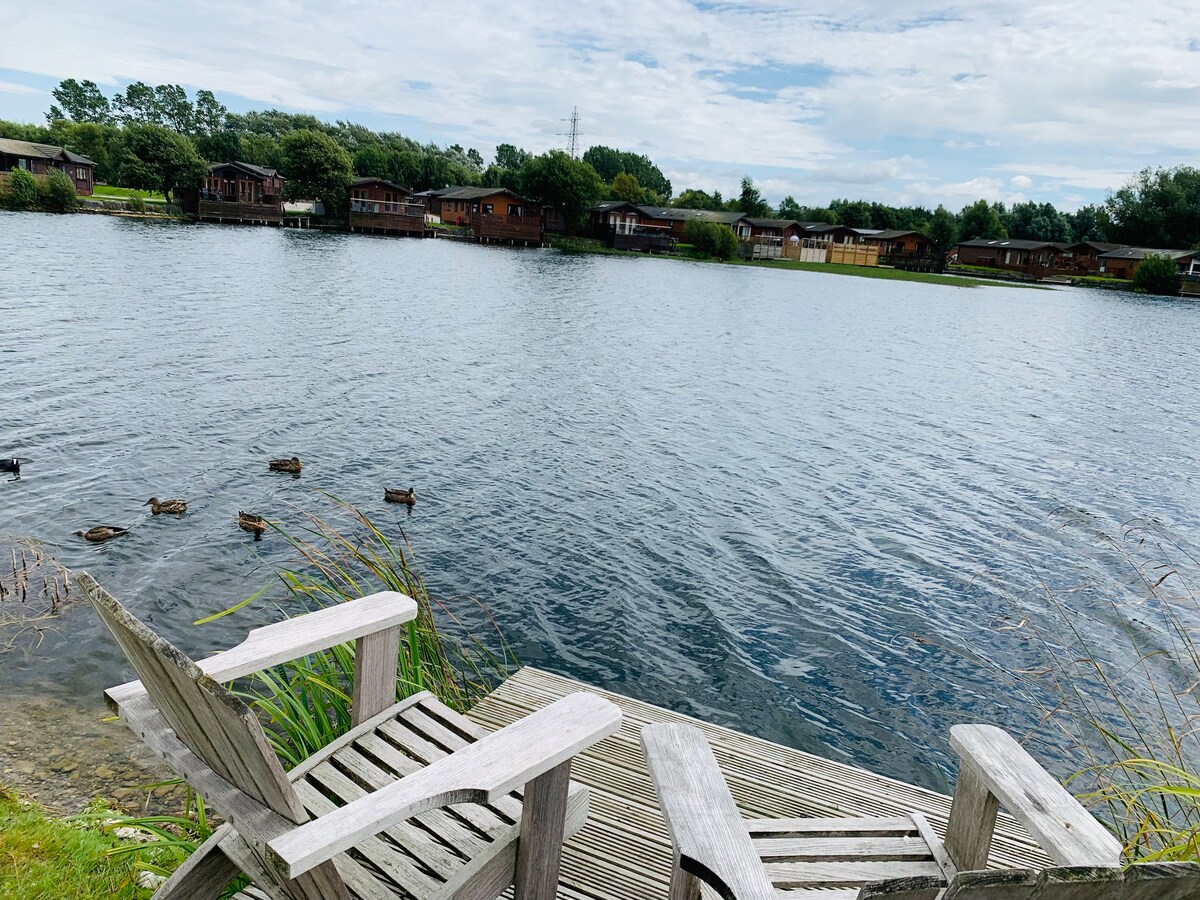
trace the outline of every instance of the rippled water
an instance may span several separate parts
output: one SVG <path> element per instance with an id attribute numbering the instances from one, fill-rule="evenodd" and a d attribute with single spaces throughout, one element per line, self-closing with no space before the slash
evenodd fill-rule
<path id="1" fill-rule="evenodd" d="M 322 510 L 321 488 L 405 527 L 435 593 L 480 597 L 499 619 L 522 661 L 924 784 L 942 786 L 947 726 L 980 717 L 1023 730 L 1032 719 L 985 670 L 937 644 L 1008 653 L 991 623 L 1010 610 L 994 580 L 1029 583 L 1031 570 L 1068 585 L 1080 553 L 1054 517 L 1064 507 L 1113 523 L 1150 513 L 1184 543 L 1197 535 L 1200 306 L 1081 291 L 976 290 L 679 262 L 582 257 L 427 241 L 0 212 L 0 451 L 32 458 L 20 481 L 0 481 L 0 532 L 30 534 L 53 544 L 64 564 L 89 570 L 171 638 L 196 654 L 229 643 L 268 612 L 247 613 L 198 630 L 189 623 L 262 586 L 281 542 L 251 543 L 232 521 L 240 507 L 299 524 L 297 508 Z M 77 696 L 91 708 L 101 687 L 122 676 L 122 664 L 87 609 L 74 609 L 29 657 L 0 656 L 0 685 Z M 97 521 L 135 526 L 128 538 L 95 547 L 70 534 Z M 383 484 L 415 485 L 420 499 L 411 517 L 379 502 Z M 152 495 L 189 498 L 187 517 L 151 519 L 140 503 Z M 296 453 L 307 463 L 301 480 L 266 474 L 265 458 Z M 1099 642 L 1111 626 L 1098 605 L 1079 620 Z"/>

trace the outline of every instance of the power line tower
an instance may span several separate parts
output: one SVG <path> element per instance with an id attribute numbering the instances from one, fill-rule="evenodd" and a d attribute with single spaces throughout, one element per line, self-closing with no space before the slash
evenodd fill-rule
<path id="1" fill-rule="evenodd" d="M 579 128 L 579 118 L 578 107 L 575 106 L 569 119 L 563 120 L 569 123 L 569 130 L 561 135 L 568 138 L 568 152 L 573 159 L 578 158 L 580 133 Z"/>

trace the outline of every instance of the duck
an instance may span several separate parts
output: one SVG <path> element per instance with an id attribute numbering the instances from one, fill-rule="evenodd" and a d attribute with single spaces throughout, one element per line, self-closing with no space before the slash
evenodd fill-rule
<path id="1" fill-rule="evenodd" d="M 300 474 L 302 467 L 301 461 L 298 457 L 294 456 L 289 459 L 278 459 L 270 460 L 268 464 L 269 470 L 296 474 Z"/>
<path id="2" fill-rule="evenodd" d="M 0 458 L 0 472 L 10 473 L 16 475 L 20 475 L 21 460 L 14 457 L 12 458 Z"/>
<path id="3" fill-rule="evenodd" d="M 243 530 L 254 534 L 255 541 L 261 540 L 262 534 L 267 530 L 267 524 L 264 518 L 243 511 L 239 511 L 238 516 L 238 526 Z"/>
<path id="4" fill-rule="evenodd" d="M 187 503 L 180 499 L 170 499 L 161 501 L 156 497 L 151 497 L 144 505 L 150 505 L 152 514 L 156 516 L 163 513 L 172 514 L 182 514 L 186 512 L 187 508 Z"/>
<path id="5" fill-rule="evenodd" d="M 81 537 L 90 542 L 104 542 L 114 538 L 128 534 L 128 529 L 117 526 L 107 525 L 99 525 L 88 529 L 75 532 L 74 534 Z"/>
<path id="6" fill-rule="evenodd" d="M 384 493 L 384 501 L 392 503 L 403 503 L 411 507 L 415 504 L 415 489 L 410 487 L 408 490 L 387 488 L 385 486 Z"/>

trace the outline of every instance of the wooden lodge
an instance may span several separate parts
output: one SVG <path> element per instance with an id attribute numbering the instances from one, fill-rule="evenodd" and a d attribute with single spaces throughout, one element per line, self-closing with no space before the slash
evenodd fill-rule
<path id="1" fill-rule="evenodd" d="M 1075 270 L 1081 275 L 1095 275 L 1101 273 L 1101 255 L 1117 250 L 1124 249 L 1127 245 L 1095 241 L 1081 241 L 1067 247 L 1068 260 L 1071 268 Z"/>
<path id="2" fill-rule="evenodd" d="M 476 240 L 487 243 L 496 242 L 530 245 L 541 245 L 543 229 L 542 212 L 532 202 L 507 189 L 483 187 L 454 187 L 431 193 L 443 223 L 469 226 Z"/>
<path id="3" fill-rule="evenodd" d="M 77 195 L 88 196 L 93 193 L 95 164 L 92 160 L 58 146 L 8 139 L 0 139 L 0 178 L 7 182 L 11 170 L 24 169 L 36 178 L 44 178 L 55 169 L 62 171 L 73 181 Z"/>
<path id="4" fill-rule="evenodd" d="M 804 222 L 800 223 L 804 230 L 801 236 L 814 240 L 845 244 L 858 244 L 862 237 L 856 229 L 842 225 L 833 225 L 821 222 Z"/>
<path id="5" fill-rule="evenodd" d="M 590 217 L 591 232 L 613 249 L 666 254 L 673 251 L 677 242 L 669 225 L 650 222 L 637 206 L 626 201 L 605 201 L 593 208 Z"/>
<path id="6" fill-rule="evenodd" d="M 963 265 L 1002 269 L 1034 277 L 1042 277 L 1048 274 L 1062 274 L 1067 257 L 1067 244 L 1045 241 L 1007 239 L 977 239 L 960 242 L 957 246 L 957 263 Z"/>
<path id="7" fill-rule="evenodd" d="M 359 177 L 352 182 L 345 212 L 347 227 L 351 232 L 382 234 L 395 234 L 425 236 L 433 233 L 426 222 L 424 205 L 410 190 L 387 180 L 373 177 Z"/>
<path id="8" fill-rule="evenodd" d="M 1099 274 L 1120 279 L 1131 279 L 1143 260 L 1152 256 L 1165 256 L 1174 260 L 1182 276 L 1200 273 L 1200 252 L 1196 251 L 1155 249 L 1130 247 L 1121 247 L 1099 255 Z"/>
<path id="9" fill-rule="evenodd" d="M 281 225 L 283 216 L 283 194 L 284 179 L 275 170 L 237 161 L 212 165 L 201 190 L 181 192 L 184 212 L 204 222 L 247 224 Z"/>
<path id="10" fill-rule="evenodd" d="M 930 271 L 944 268 L 944 258 L 939 258 L 934 252 L 932 241 L 924 235 L 914 230 L 883 230 L 861 236 L 861 243 L 878 247 L 879 264 L 901 269 Z"/>

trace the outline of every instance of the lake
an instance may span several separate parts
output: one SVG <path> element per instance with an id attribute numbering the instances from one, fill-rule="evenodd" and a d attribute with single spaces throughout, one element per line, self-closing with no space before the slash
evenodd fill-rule
<path id="1" fill-rule="evenodd" d="M 1039 580 L 1070 597 L 1082 634 L 1104 647 L 1119 626 L 1106 599 L 1136 595 L 1136 581 L 1068 520 L 1084 519 L 1115 534 L 1132 517 L 1152 517 L 1169 538 L 1190 549 L 1199 535 L 1200 305 L 1087 290 L 972 289 L 687 262 L 574 255 L 453 243 L 77 216 L 0 213 L 0 454 L 29 457 L 20 480 L 0 480 L 0 533 L 36 536 L 67 566 L 87 570 L 184 650 L 203 655 L 274 615 L 267 604 L 198 628 L 190 623 L 252 594 L 289 555 L 277 535 L 255 545 L 233 520 L 245 508 L 296 527 L 333 492 L 409 538 L 432 593 L 486 603 L 523 662 L 931 787 L 944 788 L 952 762 L 945 731 L 957 721 L 990 720 L 1025 734 L 1037 717 L 977 655 L 1014 669 L 1030 663 L 1030 642 L 1013 636 L 1013 596 L 1040 602 Z M 71 607 L 39 644 L 0 656 L 0 691 L 57 695 L 92 709 L 103 687 L 125 677 L 123 662 L 87 607 Z M 89 545 L 71 533 L 99 522 L 131 526 L 127 538 Z M 141 504 L 152 495 L 190 500 L 185 518 L 152 517 Z M 296 454 L 306 462 L 302 479 L 267 474 L 266 458 Z M 417 488 L 414 511 L 382 504 L 383 485 Z M 1152 619 L 1140 623 L 1150 642 L 1168 640 Z"/>

